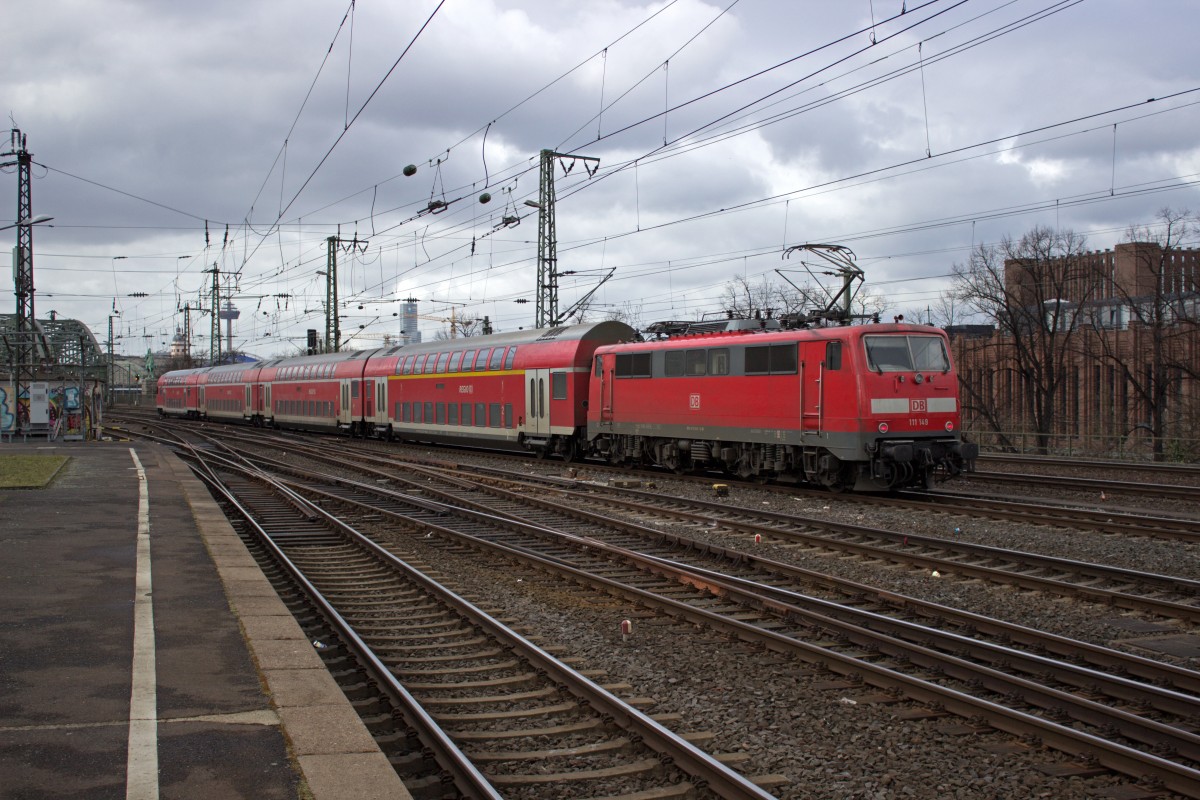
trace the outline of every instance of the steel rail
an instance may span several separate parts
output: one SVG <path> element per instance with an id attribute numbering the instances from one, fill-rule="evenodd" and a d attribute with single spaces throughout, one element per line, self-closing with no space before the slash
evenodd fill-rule
<path id="1" fill-rule="evenodd" d="M 531 563 L 644 604 L 652 604 L 690 622 L 703 625 L 823 664 L 838 673 L 856 676 L 879 688 L 902 690 L 907 696 L 969 718 L 980 717 L 996 728 L 1022 737 L 1033 732 L 1051 746 L 1069 753 L 1092 758 L 1110 769 L 1140 778 L 1151 771 L 1167 788 L 1200 798 L 1200 771 L 1016 709 L 1012 709 L 938 684 L 744 622 L 575 567 L 562 561 L 503 543 L 483 539 L 422 519 L 419 524 L 442 535 Z M 885 635 L 859 629 L 871 641 L 886 641 L 891 654 L 934 669 L 951 669 L 959 680 L 979 679 L 992 686 L 1006 686 L 1048 708 L 1071 695 L 920 647 L 896 641 Z M 551 532 L 585 550 L 610 556 L 619 555 L 637 566 L 715 595 L 731 590 L 727 579 L 716 579 L 705 571 L 670 564 L 667 560 L 534 524 L 523 526 L 537 533 Z M 1141 723 L 1144 739 L 1173 745 L 1171 737 L 1181 734 L 1184 750 L 1200 743 L 1193 734 L 1077 698 L 1079 719 L 1110 712 L 1107 721 L 1116 721 L 1127 731 Z M 762 596 L 746 597 L 748 604 L 788 618 L 806 611 Z M 439 504 L 423 498 L 403 497 L 406 502 L 432 507 Z M 455 512 L 474 519 L 489 516 L 469 509 Z M 496 525 L 519 526 L 513 519 L 492 517 Z M 394 491 L 361 485 L 377 494 L 399 494 Z M 830 619 L 830 624 L 849 633 L 852 628 Z M 377 513 L 396 514 L 373 506 L 366 506 Z"/>
<path id="2" fill-rule="evenodd" d="M 547 652 L 510 629 L 467 600 L 445 588 L 340 519 L 296 493 L 293 487 L 279 484 L 296 505 L 342 531 L 376 556 L 437 596 L 462 615 L 473 620 L 495 638 L 499 639 L 552 679 L 567 687 L 596 711 L 637 736 L 652 749 L 724 797 L 766 800 L 771 796 L 753 783 L 640 711 L 629 705 Z M 263 472 L 249 473 L 258 480 L 268 480 Z"/>

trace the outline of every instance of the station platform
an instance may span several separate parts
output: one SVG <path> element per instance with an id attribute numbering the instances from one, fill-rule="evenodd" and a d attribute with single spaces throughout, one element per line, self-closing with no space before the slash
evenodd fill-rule
<path id="1" fill-rule="evenodd" d="M 411 798 L 406 789 L 204 486 L 168 448 L 138 442 L 0 444 L 0 455 L 65 455 L 71 458 L 44 489 L 0 490 L 0 778 L 0 798 L 157 798 Z"/>

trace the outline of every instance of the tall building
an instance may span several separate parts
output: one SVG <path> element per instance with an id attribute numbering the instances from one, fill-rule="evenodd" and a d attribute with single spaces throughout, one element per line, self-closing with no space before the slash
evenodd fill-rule
<path id="1" fill-rule="evenodd" d="M 418 328 L 419 322 L 417 301 L 413 300 L 402 301 L 401 310 L 401 343 L 406 344 L 421 343 L 421 333 Z"/>
<path id="2" fill-rule="evenodd" d="M 1111 249 L 1034 262 L 1005 261 L 1000 325 L 948 327 L 960 376 L 965 427 L 981 436 L 982 443 L 1008 447 L 1094 453 L 1152 452 L 1158 455 L 1200 456 L 1200 251 L 1193 249 L 1166 250 L 1154 243 L 1132 242 Z"/>

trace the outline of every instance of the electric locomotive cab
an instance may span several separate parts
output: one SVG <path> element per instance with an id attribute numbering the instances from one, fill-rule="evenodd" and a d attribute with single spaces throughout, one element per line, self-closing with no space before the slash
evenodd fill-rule
<path id="1" fill-rule="evenodd" d="M 897 488 L 916 485 L 932 488 L 936 477 L 949 478 L 973 467 L 979 446 L 961 441 L 958 381 L 949 356 L 945 335 L 937 329 L 905 325 L 900 330 L 886 331 L 872 327 L 862 328 L 860 338 L 864 369 L 860 371 L 863 446 L 869 458 L 866 473 L 858 476 L 863 488 Z"/>

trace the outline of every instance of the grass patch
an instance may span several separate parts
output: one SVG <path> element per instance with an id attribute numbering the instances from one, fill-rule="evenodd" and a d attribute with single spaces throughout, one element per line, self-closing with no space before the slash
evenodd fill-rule
<path id="1" fill-rule="evenodd" d="M 68 460 L 69 456 L 31 455 L 0 455 L 0 488 L 44 488 Z"/>

